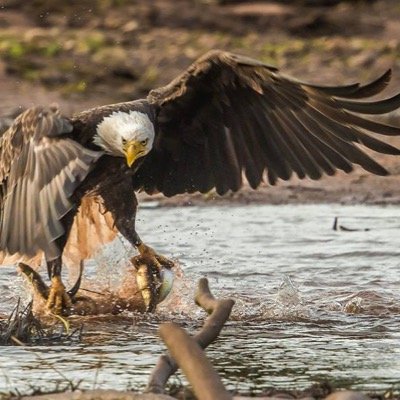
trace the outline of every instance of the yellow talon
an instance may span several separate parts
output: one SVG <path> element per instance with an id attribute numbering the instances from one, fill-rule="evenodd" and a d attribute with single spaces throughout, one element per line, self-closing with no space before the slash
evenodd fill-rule
<path id="1" fill-rule="evenodd" d="M 49 310 L 53 313 L 58 315 L 62 314 L 64 308 L 68 309 L 72 307 L 72 302 L 69 296 L 66 291 L 63 283 L 60 276 L 55 276 L 50 280 L 52 281 L 47 302 L 46 305 Z"/>
<path id="2" fill-rule="evenodd" d="M 169 269 L 173 267 L 174 265 L 173 261 L 170 260 L 164 256 L 157 254 L 152 248 L 148 246 L 143 243 L 142 243 L 136 247 L 144 260 L 146 260 L 146 264 L 152 264 L 156 266 L 159 270 L 163 267 Z"/>

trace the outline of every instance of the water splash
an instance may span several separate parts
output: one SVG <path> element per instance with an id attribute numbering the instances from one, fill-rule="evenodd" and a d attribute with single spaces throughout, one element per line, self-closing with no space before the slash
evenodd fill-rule
<path id="1" fill-rule="evenodd" d="M 302 302 L 299 289 L 296 287 L 289 275 L 284 275 L 283 279 L 279 286 L 279 289 L 277 295 L 277 302 L 284 306 L 289 307 L 294 307 L 302 304 Z"/>

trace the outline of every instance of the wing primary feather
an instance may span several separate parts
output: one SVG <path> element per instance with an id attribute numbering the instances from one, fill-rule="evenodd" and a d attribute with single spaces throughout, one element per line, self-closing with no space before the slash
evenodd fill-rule
<path id="1" fill-rule="evenodd" d="M 265 167 L 264 160 L 257 151 L 253 151 L 257 148 L 257 142 L 254 137 L 253 131 L 247 122 L 248 116 L 243 110 L 240 103 L 238 105 L 238 100 L 234 97 L 229 97 L 232 105 L 232 113 L 235 113 L 235 119 L 240 127 L 243 149 L 246 153 L 245 157 L 243 161 L 245 169 L 245 174 L 250 186 L 254 189 L 259 185 L 262 180 L 263 171 Z"/>
<path id="2" fill-rule="evenodd" d="M 297 152 L 304 166 L 308 176 L 312 179 L 316 180 L 321 178 L 322 174 L 321 170 L 318 164 L 310 150 L 305 147 L 303 143 L 298 136 L 299 133 L 294 130 L 292 124 L 287 119 L 283 113 L 278 113 L 276 110 L 275 116 L 280 126 L 282 126 L 287 138 L 290 138 L 290 141 Z"/>
<path id="3" fill-rule="evenodd" d="M 284 110 L 287 108 L 281 99 L 281 95 L 277 91 L 274 95 L 274 103 L 278 106 L 276 109 L 272 109 L 269 113 L 270 118 L 272 118 L 272 125 L 278 127 L 275 132 L 279 135 L 279 132 L 285 133 L 285 138 L 290 144 L 290 146 L 296 154 L 298 159 L 301 163 L 302 167 L 308 176 L 309 176 L 313 179 L 319 179 L 321 176 L 321 171 L 316 161 L 296 136 L 296 133 L 293 128 L 284 117 Z M 286 97 L 284 101 L 287 101 Z M 279 109 L 282 110 L 280 113 Z M 301 179 L 302 175 L 299 176 Z"/>
<path id="4" fill-rule="evenodd" d="M 283 150 L 292 169 L 301 180 L 306 176 L 306 170 L 304 166 L 304 157 L 303 153 L 299 148 L 296 138 L 288 135 L 283 139 L 282 134 L 286 132 L 275 112 L 269 111 L 271 108 L 266 102 L 264 98 L 262 103 L 264 106 L 263 115 L 266 120 L 267 126 L 269 130 L 264 133 L 273 137 L 274 137 L 279 151 Z M 309 168 L 309 172 L 312 171 L 313 167 Z"/>
<path id="5" fill-rule="evenodd" d="M 400 135 L 400 128 L 372 121 L 344 111 L 343 109 L 339 109 L 325 103 L 321 102 L 316 99 L 310 99 L 309 106 L 313 106 L 319 110 L 323 114 L 331 119 L 343 124 L 344 123 L 351 124 L 356 126 L 367 130 L 373 132 L 383 135 L 392 136 L 396 136 Z"/>
<path id="6" fill-rule="evenodd" d="M 224 144 L 221 140 L 221 128 L 223 131 L 222 121 L 220 121 L 216 118 L 212 118 L 214 126 L 210 128 L 208 133 L 208 137 L 210 141 L 209 146 L 213 169 L 214 176 L 216 180 L 216 189 L 218 194 L 221 195 L 225 194 L 229 189 L 229 173 L 224 162 L 224 158 L 222 153 L 224 149 Z"/>
<path id="7" fill-rule="evenodd" d="M 396 136 L 400 135 L 400 127 L 396 127 L 389 125 L 380 123 L 363 118 L 344 110 L 336 105 L 335 100 L 313 90 L 306 90 L 308 97 L 307 104 L 313 106 L 325 115 L 341 124 L 350 124 L 367 130 L 376 133 L 389 136 Z M 295 98 L 288 88 L 282 85 L 278 87 L 281 93 L 294 102 Z M 301 103 L 297 104 L 293 102 L 293 107 L 301 108 Z"/>
<path id="8" fill-rule="evenodd" d="M 286 158 L 282 148 L 276 143 L 275 137 L 270 131 L 270 134 L 264 134 L 266 121 L 265 112 L 256 101 L 250 102 L 250 111 L 254 121 L 255 125 L 253 129 L 258 133 L 259 141 L 259 147 L 264 155 L 265 163 L 268 169 L 274 171 L 277 177 L 287 181 L 292 176 L 292 170 Z M 258 101 L 263 100 L 260 97 Z"/>
<path id="9" fill-rule="evenodd" d="M 210 191 L 215 185 L 215 180 L 212 168 L 210 156 L 210 152 L 208 148 L 209 144 L 207 140 L 204 145 L 203 155 L 204 167 L 204 176 L 203 183 L 201 187 L 201 191 L 202 193 L 206 193 Z"/>
<path id="10" fill-rule="evenodd" d="M 279 123 L 273 113 L 266 113 L 265 117 L 267 121 L 269 132 L 266 131 L 266 134 L 270 134 L 274 136 L 277 142 L 277 144 L 280 148 L 284 149 L 291 167 L 296 174 L 301 179 L 305 178 L 306 174 L 305 168 L 302 164 L 301 159 L 301 155 L 296 152 L 297 147 L 296 143 L 292 143 L 292 137 L 283 138 L 281 132 L 276 128 L 279 127 Z"/>
<path id="11" fill-rule="evenodd" d="M 341 154 L 345 157 L 350 161 L 357 164 L 361 165 L 364 169 L 370 172 L 374 173 L 378 175 L 386 175 L 389 173 L 383 167 L 353 144 L 344 140 L 336 135 L 334 127 L 324 124 L 320 126 L 320 119 L 311 112 L 312 110 L 307 109 L 303 111 L 312 119 L 321 127 L 320 134 L 324 135 L 324 127 L 326 131 L 329 134 L 325 135 L 325 140 Z"/>
<path id="12" fill-rule="evenodd" d="M 360 86 L 360 84 L 358 83 L 340 86 L 322 86 L 299 82 L 300 85 L 303 86 L 315 89 L 327 95 L 337 97 L 342 97 L 346 98 L 350 96 L 354 93 L 356 93 Z"/>
<path id="13" fill-rule="evenodd" d="M 249 156 L 252 160 L 256 169 L 256 175 L 259 176 L 257 186 L 261 182 L 262 178 L 263 171 L 265 167 L 265 163 L 264 156 L 259 150 L 259 142 L 257 139 L 256 132 L 254 131 L 254 127 L 250 125 L 249 119 L 248 108 L 244 109 L 242 105 L 237 105 L 237 99 L 235 99 L 234 112 L 238 114 L 238 118 L 240 121 L 241 130 L 243 134 L 244 141 L 249 152 Z"/>
<path id="14" fill-rule="evenodd" d="M 259 173 L 251 155 L 247 145 L 244 139 L 243 128 L 241 125 L 241 119 L 229 109 L 225 112 L 229 115 L 228 118 L 230 122 L 230 128 L 232 132 L 232 136 L 234 139 L 236 147 L 236 151 L 239 157 L 241 169 L 244 169 L 246 178 L 252 188 L 256 188 L 259 184 L 262 178 Z"/>
<path id="15" fill-rule="evenodd" d="M 324 154 L 331 163 L 331 164 L 340 169 L 348 173 L 352 171 L 353 169 L 351 162 L 344 157 L 340 152 L 338 146 L 332 146 L 332 138 L 327 140 L 328 133 L 324 131 L 324 129 L 313 120 L 309 117 L 302 112 L 304 111 L 297 111 L 299 112 L 293 113 L 293 117 L 302 125 L 303 125 L 310 135 L 312 135 L 316 141 L 320 142 L 323 147 Z"/>
<path id="16" fill-rule="evenodd" d="M 30 207 L 26 206 L 30 203 L 30 200 L 27 191 L 27 181 L 23 180 L 21 183 L 20 195 L 19 200 L 20 198 L 20 203 L 18 207 L 19 211 L 20 211 L 18 217 L 19 221 L 18 226 L 19 224 L 19 231 L 20 251 L 23 255 L 25 253 L 28 247 L 27 243 L 27 239 L 29 236 L 29 232 L 28 232 L 30 228 L 27 224 L 27 215 L 30 211 Z"/>
<path id="17" fill-rule="evenodd" d="M 224 191 L 237 188 L 241 173 L 239 163 L 236 156 L 234 146 L 231 140 L 231 133 L 229 128 L 224 124 L 223 115 L 223 109 L 221 109 L 221 115 L 218 115 L 212 118 L 214 126 L 210 128 L 213 133 L 211 137 L 212 137 L 215 147 L 215 154 L 219 163 L 218 172 L 213 173 L 215 176 L 219 175 L 221 180 L 225 181 L 221 186 L 221 190 L 223 186 Z"/>
<path id="18" fill-rule="evenodd" d="M 377 171 L 381 174 L 383 173 L 381 166 L 365 155 L 364 158 L 359 153 L 363 154 L 359 149 L 347 142 L 358 139 L 352 130 L 347 130 L 348 128 L 331 120 L 319 111 L 318 109 L 307 104 L 303 108 L 299 108 L 287 91 L 283 91 L 286 92 L 285 101 L 297 111 L 292 111 L 293 117 L 301 117 L 305 112 L 309 116 L 300 120 L 301 125 L 306 127 L 311 125 L 310 132 L 314 134 L 321 141 L 329 147 L 325 147 L 326 155 L 335 156 L 332 160 L 336 160 L 344 171 L 348 172 L 352 171 L 352 167 L 342 155 L 345 151 L 345 155 L 350 161 L 357 162 L 362 158 L 362 164 Z M 330 148 L 334 150 L 336 154 L 329 151 Z M 325 131 L 326 128 L 330 129 L 330 133 Z M 338 132 L 343 135 L 337 136 Z"/>
<path id="19" fill-rule="evenodd" d="M 400 155 L 400 149 L 397 148 L 389 144 L 377 139 L 374 137 L 355 128 L 348 128 L 352 129 L 357 138 L 356 142 L 365 146 L 371 149 L 380 153 L 392 155 Z"/>
<path id="20" fill-rule="evenodd" d="M 400 93 L 390 98 L 373 102 L 362 102 L 356 101 L 335 99 L 335 103 L 346 110 L 358 113 L 375 115 L 388 113 L 397 109 L 400 107 Z"/>
<path id="21" fill-rule="evenodd" d="M 265 167 L 270 172 L 268 176 L 273 178 L 270 182 L 271 184 L 275 184 L 278 177 L 284 180 L 290 179 L 292 171 L 283 155 L 281 154 L 281 150 L 276 144 L 273 136 L 264 134 L 266 120 L 261 115 L 265 112 L 256 104 L 263 98 L 258 95 L 255 101 L 248 93 L 247 96 L 243 96 L 242 102 L 245 99 L 246 109 L 246 117 L 247 131 L 249 136 L 252 135 L 252 157 L 257 156 L 262 162 L 260 171 L 261 175 Z"/>
<path id="22" fill-rule="evenodd" d="M 354 92 L 342 97 L 349 98 L 358 99 L 371 97 L 383 91 L 387 86 L 390 81 L 392 73 L 391 69 L 389 69 L 375 80 L 363 86 L 361 86 Z"/>
<path id="23" fill-rule="evenodd" d="M 20 222 L 21 222 L 19 213 L 20 199 L 20 195 L 21 185 L 16 185 L 14 189 L 12 194 L 8 200 L 13 203 L 13 207 L 10 209 L 10 213 L 7 215 L 7 219 L 11 222 L 7 230 L 9 230 L 8 248 L 11 254 L 18 252 L 19 246 Z"/>
<path id="24" fill-rule="evenodd" d="M 367 124 L 370 124 L 377 129 L 384 129 L 386 132 L 389 128 L 391 134 L 396 133 L 392 131 L 397 131 L 396 135 L 400 135 L 400 128 L 393 127 L 377 123 L 361 118 L 342 109 L 335 107 L 335 102 L 331 99 L 324 97 L 315 93 L 309 93 L 310 97 L 305 106 L 312 108 L 328 125 L 335 124 L 338 133 L 342 134 L 345 139 L 360 142 L 363 140 L 366 146 L 373 146 L 372 149 L 390 154 L 398 154 L 396 148 L 390 145 L 380 141 L 357 129 L 359 127 L 369 130 L 374 131 L 373 129 L 367 129 Z M 293 108 L 299 109 L 298 105 L 294 103 L 290 92 L 288 92 L 286 88 L 282 88 L 282 93 L 288 101 L 292 103 Z M 348 125 L 356 125 L 352 127 L 348 127 Z M 384 134 L 381 130 L 379 133 Z"/>
<path id="25" fill-rule="evenodd" d="M 322 86 L 305 83 L 301 83 L 301 85 L 315 89 L 330 96 L 345 98 L 359 99 L 371 97 L 383 91 L 387 86 L 390 81 L 391 77 L 391 68 L 385 72 L 379 77 L 373 81 L 367 84 L 362 86 L 358 83 L 348 85 L 340 86 Z"/>
<path id="26" fill-rule="evenodd" d="M 395 155 L 400 154 L 400 150 L 395 147 L 377 139 L 361 131 L 355 127 L 351 126 L 344 125 L 336 120 L 331 118 L 321 111 L 319 105 L 315 106 L 310 106 L 310 113 L 314 114 L 317 119 L 321 120 L 322 124 L 326 124 L 335 135 L 340 136 L 343 140 L 348 141 L 359 143 L 371 149 L 382 153 Z"/>
<path id="27" fill-rule="evenodd" d="M 320 141 L 316 141 L 312 134 L 308 131 L 304 125 L 300 124 L 296 118 L 292 115 L 287 115 L 283 112 L 279 112 L 279 115 L 282 120 L 286 122 L 286 126 L 289 126 L 292 134 L 291 137 L 297 137 L 299 141 L 302 145 L 305 152 L 307 152 L 309 156 L 326 174 L 330 175 L 334 175 L 335 169 L 329 159 L 325 153 L 329 150 L 325 144 Z"/>
<path id="28" fill-rule="evenodd" d="M 261 143 L 265 143 L 262 149 L 266 158 L 266 166 L 270 172 L 269 176 L 273 176 L 271 173 L 272 169 L 275 173 L 276 177 L 285 180 L 291 179 L 292 173 L 297 167 L 296 163 L 292 158 L 292 153 L 289 147 L 282 145 L 277 127 L 280 123 L 275 120 L 275 126 L 271 121 L 271 115 L 266 110 L 262 108 L 262 104 L 253 103 L 253 115 L 256 122 L 256 127 L 257 129 L 263 137 Z"/>
<path id="29" fill-rule="evenodd" d="M 367 147 L 373 150 L 388 154 L 400 154 L 400 151 L 396 148 L 384 142 L 378 140 L 361 131 L 356 128 L 343 125 L 330 119 L 320 112 L 317 107 L 310 107 L 313 109 L 309 111 L 318 114 L 316 118 L 318 120 L 323 120 L 323 124 L 331 127 L 331 131 L 337 136 L 346 141 L 353 141 L 362 144 Z M 292 98 L 287 97 L 285 100 L 295 108 Z M 292 113 L 295 115 L 295 112 Z"/>
<path id="30" fill-rule="evenodd" d="M 225 149 L 230 171 L 229 176 L 230 174 L 230 190 L 235 191 L 239 190 L 242 183 L 240 162 L 239 162 L 235 148 L 235 145 L 233 141 L 231 129 L 224 125 L 223 124 L 224 133 Z"/>

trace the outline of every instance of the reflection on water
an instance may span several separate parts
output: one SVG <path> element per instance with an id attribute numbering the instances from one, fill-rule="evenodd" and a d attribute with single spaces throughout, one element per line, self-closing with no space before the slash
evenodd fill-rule
<path id="1" fill-rule="evenodd" d="M 157 326 L 161 321 L 174 320 L 191 331 L 200 327 L 204 314 L 191 303 L 196 279 L 206 275 L 217 296 L 231 296 L 237 301 L 231 318 L 218 341 L 209 348 L 208 354 L 229 388 L 257 392 L 269 386 L 302 388 L 327 379 L 339 385 L 361 389 L 385 389 L 400 386 L 400 208 L 390 207 L 321 205 L 295 206 L 291 205 L 156 209 L 142 209 L 139 214 L 138 228 L 143 238 L 159 251 L 180 261 L 185 276 L 176 281 L 174 292 L 153 316 L 126 315 L 115 317 L 95 317 L 74 320 L 85 325 L 84 341 L 78 345 L 22 348 L 12 347 L 0 348 L 0 392 L 9 389 L 27 391 L 29 386 L 54 387 L 56 382 L 65 381 L 63 375 L 75 382 L 83 380 L 82 387 L 118 388 L 143 387 L 150 371 L 164 348 L 157 337 Z M 121 272 L 110 275 L 110 268 L 121 264 L 120 254 L 126 254 L 126 244 L 118 241 L 98 258 L 99 268 L 89 267 L 85 274 L 100 280 L 111 281 Z M 0 313 L 10 310 L 16 296 L 22 293 L 21 284 L 11 268 L 3 268 L 0 277 L 1 298 Z M 333 232 L 332 227 L 334 216 L 340 216 L 340 222 L 347 227 L 372 230 L 355 232 Z"/>

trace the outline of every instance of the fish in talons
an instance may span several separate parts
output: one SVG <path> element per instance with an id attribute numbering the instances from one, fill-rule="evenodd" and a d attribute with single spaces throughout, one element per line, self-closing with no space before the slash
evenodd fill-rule
<path id="1" fill-rule="evenodd" d="M 139 255 L 131 260 L 134 266 L 128 269 L 118 289 L 111 291 L 107 289 L 90 287 L 82 287 L 83 262 L 81 263 L 77 281 L 68 292 L 71 299 L 71 305 L 62 309 L 61 315 L 65 317 L 77 315 L 81 316 L 98 315 L 115 315 L 125 311 L 144 312 L 154 312 L 157 305 L 165 299 L 170 292 L 172 288 L 174 274 L 170 268 L 160 268 L 149 265 Z M 25 263 L 19 263 L 18 268 L 29 284 L 33 298 L 33 313 L 40 318 L 44 318 L 53 316 L 46 306 L 50 292 L 50 288 L 43 280 L 39 273 Z"/>
<path id="2" fill-rule="evenodd" d="M 136 270 L 136 279 L 138 290 L 140 290 L 146 308 L 145 312 L 154 312 L 155 309 L 158 303 L 162 302 L 168 295 L 172 287 L 174 275 L 172 271 L 172 266 L 169 261 L 166 263 L 161 264 L 160 262 L 154 263 L 149 262 L 145 257 L 139 255 L 132 258 L 131 261 Z"/>

